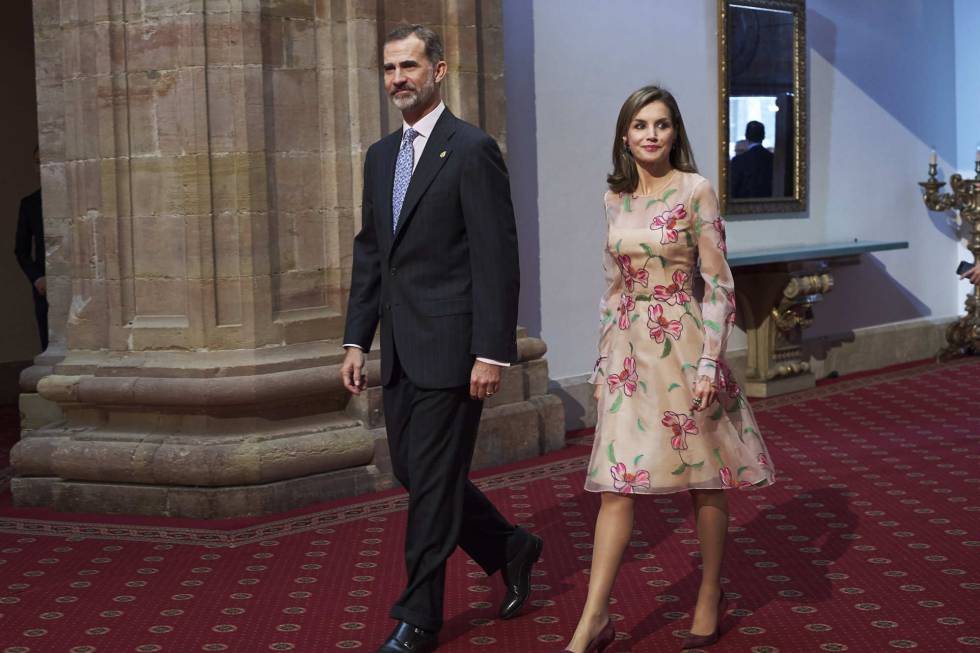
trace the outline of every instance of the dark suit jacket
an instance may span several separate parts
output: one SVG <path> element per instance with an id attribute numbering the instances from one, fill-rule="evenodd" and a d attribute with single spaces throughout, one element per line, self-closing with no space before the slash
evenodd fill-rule
<path id="1" fill-rule="evenodd" d="M 731 197 L 738 198 L 773 197 L 773 154 L 760 145 L 734 157 L 731 162 Z"/>
<path id="2" fill-rule="evenodd" d="M 41 189 L 21 199 L 18 218 L 15 241 L 15 253 L 18 263 L 32 284 L 39 278 L 45 276 L 45 255 L 44 234 L 41 199 Z"/>
<path id="3" fill-rule="evenodd" d="M 361 231 L 354 240 L 352 276 L 344 342 L 369 350 L 380 318 L 382 383 L 391 382 L 394 350 L 406 375 L 419 387 L 444 388 L 467 385 L 476 356 L 507 362 L 517 361 L 516 326 L 519 287 L 518 245 L 507 171 L 497 143 L 483 131 L 455 117 L 446 109 L 433 128 L 407 190 L 396 233 L 392 233 L 391 202 L 395 163 L 402 135 L 401 128 L 370 147 L 365 160 Z"/>

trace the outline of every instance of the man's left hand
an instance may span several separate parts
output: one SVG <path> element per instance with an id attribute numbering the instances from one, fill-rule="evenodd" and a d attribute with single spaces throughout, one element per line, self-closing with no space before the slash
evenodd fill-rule
<path id="1" fill-rule="evenodd" d="M 498 391 L 500 386 L 501 372 L 500 366 L 476 360 L 471 373 L 470 394 L 473 399 L 479 400 L 483 400 L 493 395 Z"/>

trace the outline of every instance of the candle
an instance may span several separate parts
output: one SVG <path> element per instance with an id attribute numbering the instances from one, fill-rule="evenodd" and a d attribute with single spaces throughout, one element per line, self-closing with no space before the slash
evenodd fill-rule
<path id="1" fill-rule="evenodd" d="M 937 155 L 935 150 L 932 150 L 929 160 L 930 165 L 933 166 L 937 165 Z"/>

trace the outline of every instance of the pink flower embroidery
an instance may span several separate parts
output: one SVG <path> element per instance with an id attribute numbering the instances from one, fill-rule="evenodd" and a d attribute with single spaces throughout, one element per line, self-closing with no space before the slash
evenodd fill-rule
<path id="1" fill-rule="evenodd" d="M 636 271 L 631 264 L 631 256 L 624 254 L 617 257 L 617 261 L 623 275 L 625 284 L 627 291 L 632 292 L 634 288 L 634 283 L 639 283 L 642 287 L 647 287 L 649 274 L 645 268 Z"/>
<path id="2" fill-rule="evenodd" d="M 758 462 L 761 466 L 765 466 L 769 465 L 767 457 L 765 453 L 759 453 L 758 456 Z"/>
<path id="3" fill-rule="evenodd" d="M 623 293 L 621 296 L 621 301 L 619 305 L 619 328 L 624 331 L 630 327 L 631 321 L 629 312 L 635 308 L 635 301 L 632 295 Z"/>
<path id="4" fill-rule="evenodd" d="M 732 292 L 726 292 L 726 301 L 728 305 L 726 319 L 726 323 L 731 324 L 735 324 L 736 318 L 736 295 Z"/>
<path id="5" fill-rule="evenodd" d="M 684 271 L 677 269 L 672 276 L 672 282 L 669 286 L 660 285 L 656 285 L 654 289 L 654 296 L 657 300 L 662 301 L 669 305 L 688 304 L 691 300 L 691 296 L 685 292 L 683 288 L 688 276 Z"/>
<path id="6" fill-rule="evenodd" d="M 650 476 L 648 470 L 639 470 L 634 474 L 628 473 L 625 465 L 621 461 L 609 469 L 614 481 L 614 486 L 617 491 L 624 493 L 634 493 L 634 488 L 650 488 Z"/>
<path id="7" fill-rule="evenodd" d="M 746 487 L 752 485 L 747 481 L 741 481 L 734 478 L 730 468 L 726 467 L 722 467 L 719 471 L 722 484 L 725 487 Z"/>
<path id="8" fill-rule="evenodd" d="M 731 470 L 727 467 L 720 468 L 720 476 L 722 483 L 724 487 L 734 487 L 735 485 L 733 477 Z"/>
<path id="9" fill-rule="evenodd" d="M 699 432 L 696 422 L 685 414 L 678 414 L 672 411 L 665 411 L 662 421 L 663 425 L 670 428 L 673 434 L 671 441 L 671 445 L 674 450 L 687 450 L 688 448 L 686 441 L 687 435 L 697 435 Z"/>
<path id="10" fill-rule="evenodd" d="M 612 374 L 607 377 L 607 381 L 610 393 L 615 393 L 621 386 L 626 396 L 631 397 L 634 393 L 637 387 L 638 377 L 635 359 L 627 356 L 624 360 L 624 369 L 618 374 Z"/>
<path id="11" fill-rule="evenodd" d="M 647 325 L 650 330 L 650 337 L 658 343 L 663 343 L 668 334 L 676 340 L 680 338 L 683 328 L 682 322 L 675 320 L 669 320 L 663 316 L 663 307 L 659 304 L 648 307 L 648 321 Z"/>
<path id="12" fill-rule="evenodd" d="M 676 228 L 677 222 L 686 218 L 686 212 L 682 204 L 677 204 L 674 208 L 658 216 L 654 217 L 650 227 L 651 230 L 661 230 L 661 244 L 664 244 L 677 242 L 678 234 Z"/>
<path id="13" fill-rule="evenodd" d="M 725 254 L 727 254 L 726 231 L 726 224 L 723 218 L 719 217 L 713 221 L 714 229 L 718 232 L 720 237 L 719 244 L 719 249 Z"/>

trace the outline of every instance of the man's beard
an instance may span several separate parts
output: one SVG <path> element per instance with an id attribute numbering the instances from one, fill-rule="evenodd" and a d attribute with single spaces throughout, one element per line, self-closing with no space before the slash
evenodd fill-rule
<path id="1" fill-rule="evenodd" d="M 431 100 L 436 90 L 434 77 L 430 77 L 420 88 L 406 86 L 390 96 L 394 104 L 401 112 L 412 110 L 425 105 Z M 410 95 L 398 97 L 397 94 L 400 91 L 410 91 Z"/>

